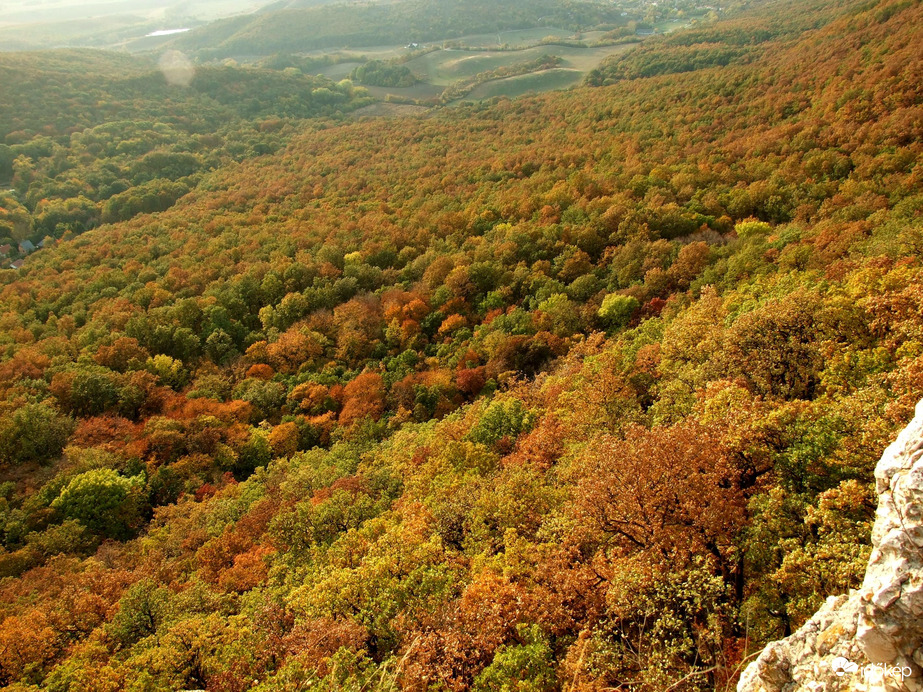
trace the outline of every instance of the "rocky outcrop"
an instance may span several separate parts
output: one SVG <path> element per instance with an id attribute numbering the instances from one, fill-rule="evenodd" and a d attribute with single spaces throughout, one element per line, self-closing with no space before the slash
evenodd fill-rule
<path id="1" fill-rule="evenodd" d="M 873 549 L 861 589 L 830 599 L 799 631 L 786 639 L 771 643 L 745 671 L 738 685 L 738 692 L 793 692 L 801 690 L 823 692 L 886 690 L 890 692 L 923 692 L 923 404 L 921 400 L 911 422 L 885 451 L 875 471 L 879 503 L 872 537 Z"/>

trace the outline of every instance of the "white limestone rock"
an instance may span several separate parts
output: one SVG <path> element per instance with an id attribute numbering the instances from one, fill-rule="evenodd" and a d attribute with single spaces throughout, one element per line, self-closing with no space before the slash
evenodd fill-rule
<path id="1" fill-rule="evenodd" d="M 922 400 L 917 406 L 914 419 L 885 451 L 875 471 L 879 501 L 872 537 L 873 548 L 861 589 L 846 595 L 829 598 L 823 607 L 799 630 L 788 638 L 769 644 L 755 661 L 746 668 L 738 684 L 738 692 L 863 692 L 875 690 L 890 692 L 923 692 L 923 404 Z"/>

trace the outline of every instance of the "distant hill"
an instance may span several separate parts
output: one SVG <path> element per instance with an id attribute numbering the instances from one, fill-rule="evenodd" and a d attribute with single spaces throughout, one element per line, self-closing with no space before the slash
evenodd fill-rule
<path id="1" fill-rule="evenodd" d="M 297 52 L 328 48 L 362 47 L 445 40 L 466 35 L 547 26 L 577 30 L 602 25 L 610 27 L 627 23 L 619 8 L 611 4 L 573 0 L 512 0 L 500 3 L 487 0 L 464 2 L 457 0 L 402 0 L 394 3 L 345 4 L 302 7 L 293 2 L 278 10 L 272 7 L 256 14 L 220 20 L 184 34 L 169 44 L 174 48 L 195 53 L 203 58 Z"/>

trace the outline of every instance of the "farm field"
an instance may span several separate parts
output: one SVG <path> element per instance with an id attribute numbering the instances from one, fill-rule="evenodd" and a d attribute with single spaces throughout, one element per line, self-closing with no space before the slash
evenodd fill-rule
<path id="1" fill-rule="evenodd" d="M 537 60 L 546 55 L 561 57 L 560 69 L 540 71 L 534 79 L 525 79 L 530 74 L 485 81 L 466 96 L 467 100 L 489 98 L 500 95 L 512 96 L 534 91 L 544 91 L 568 87 L 580 81 L 586 73 L 598 66 L 609 56 L 629 50 L 632 44 L 586 48 L 557 45 L 541 45 L 513 51 L 445 49 L 423 55 L 405 63 L 421 80 L 429 84 L 447 87 L 460 80 L 471 79 L 479 74 Z M 392 90 L 400 95 L 408 90 Z"/>
<path id="2" fill-rule="evenodd" d="M 527 94 L 566 88 L 578 84 L 583 75 L 579 70 L 556 68 L 487 82 L 479 86 L 468 95 L 465 100 L 482 100 L 502 96 L 513 98 Z"/>
<path id="3" fill-rule="evenodd" d="M 444 90 L 464 80 L 472 80 L 485 73 L 511 69 L 516 66 L 540 60 L 544 56 L 555 56 L 561 59 L 558 70 L 540 70 L 532 80 L 523 75 L 487 79 L 460 100 L 479 100 L 501 95 L 510 97 L 527 93 L 566 88 L 581 81 L 585 75 L 609 57 L 629 50 L 636 44 L 584 47 L 555 44 L 535 45 L 537 41 L 550 37 L 573 40 L 575 36 L 559 29 L 504 32 L 500 36 L 511 46 L 511 36 L 521 42 L 532 40 L 524 48 L 496 50 L 497 35 L 470 36 L 451 42 L 464 48 L 444 47 L 407 58 L 409 51 L 405 46 L 384 46 L 337 52 L 339 62 L 319 68 L 313 73 L 335 80 L 347 79 L 353 71 L 367 60 L 392 61 L 406 66 L 420 82 L 410 87 L 368 87 L 370 93 L 377 98 L 422 101 L 437 99 Z M 320 58 L 325 52 L 317 51 L 307 55 Z M 420 50 L 426 51 L 427 46 L 421 46 Z"/>
<path id="4" fill-rule="evenodd" d="M 367 87 L 370 94 L 380 100 L 387 100 L 389 97 L 394 98 L 426 102 L 438 99 L 443 90 L 440 86 L 434 85 L 425 82 L 421 82 L 411 87 Z"/>

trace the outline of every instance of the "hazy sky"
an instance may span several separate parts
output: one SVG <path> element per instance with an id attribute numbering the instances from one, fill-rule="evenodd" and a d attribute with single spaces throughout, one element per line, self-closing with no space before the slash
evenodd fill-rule
<path id="1" fill-rule="evenodd" d="M 270 0 L 189 0 L 183 3 L 172 0 L 99 0 L 89 3 L 78 0 L 0 0 L 0 26 L 22 26 L 30 24 L 57 24 L 62 22 L 121 17 L 126 18 L 131 17 L 141 21 L 169 21 L 182 18 L 189 18 L 201 22 L 241 13 L 252 12 Z M 123 27 L 126 21 L 119 22 Z"/>
<path id="2" fill-rule="evenodd" d="M 89 3 L 78 0 L 0 0 L 0 50 L 67 45 L 115 46 L 127 40 L 142 37 L 154 31 L 177 29 L 232 15 L 253 12 L 270 0 L 190 0 L 182 2 L 175 0 L 99 0 Z"/>

